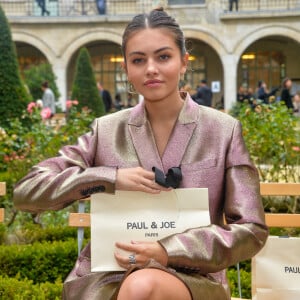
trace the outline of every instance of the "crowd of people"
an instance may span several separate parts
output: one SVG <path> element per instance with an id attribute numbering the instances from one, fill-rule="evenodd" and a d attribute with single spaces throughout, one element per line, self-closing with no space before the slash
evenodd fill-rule
<path id="1" fill-rule="evenodd" d="M 237 102 L 250 104 L 251 106 L 255 106 L 261 103 L 265 104 L 269 104 L 278 101 L 282 101 L 286 105 L 288 109 L 291 109 L 296 116 L 300 116 L 300 90 L 294 94 L 292 92 L 292 80 L 286 76 L 282 82 L 281 86 L 269 89 L 265 81 L 259 80 L 257 86 L 255 93 L 252 88 L 248 87 L 245 85 L 240 85 L 237 95 Z"/>

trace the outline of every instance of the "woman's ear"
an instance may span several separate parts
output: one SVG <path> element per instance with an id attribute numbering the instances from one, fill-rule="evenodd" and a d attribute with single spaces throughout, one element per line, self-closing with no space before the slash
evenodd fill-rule
<path id="1" fill-rule="evenodd" d="M 180 74 L 182 75 L 186 73 L 187 68 L 188 64 L 189 54 L 187 51 L 184 56 L 182 58 L 182 66 Z"/>

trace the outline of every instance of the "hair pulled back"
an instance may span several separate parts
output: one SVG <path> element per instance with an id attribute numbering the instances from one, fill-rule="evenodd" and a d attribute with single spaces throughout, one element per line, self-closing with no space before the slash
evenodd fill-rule
<path id="1" fill-rule="evenodd" d="M 125 59 L 126 48 L 129 38 L 135 33 L 141 30 L 149 28 L 154 29 L 160 28 L 168 30 L 173 34 L 175 42 L 178 47 L 183 57 L 186 53 L 185 40 L 183 33 L 178 24 L 173 17 L 169 16 L 162 8 L 152 10 L 149 14 L 144 13 L 135 16 L 125 29 L 123 36 L 122 43 L 122 47 L 121 47 L 124 58 Z"/>

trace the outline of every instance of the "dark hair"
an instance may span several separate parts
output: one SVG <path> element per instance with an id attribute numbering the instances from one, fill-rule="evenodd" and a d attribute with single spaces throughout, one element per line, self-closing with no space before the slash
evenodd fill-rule
<path id="1" fill-rule="evenodd" d="M 46 82 L 43 82 L 41 86 L 45 88 L 48 88 L 48 81 L 44 81 Z"/>
<path id="2" fill-rule="evenodd" d="M 283 79 L 282 83 L 282 87 L 285 88 L 286 88 L 286 84 L 288 80 L 289 82 L 290 78 L 288 77 L 287 77 Z"/>
<path id="3" fill-rule="evenodd" d="M 183 33 L 175 19 L 170 16 L 161 8 L 153 9 L 149 14 L 143 13 L 145 14 L 140 14 L 135 16 L 125 29 L 122 40 L 122 47 L 121 47 L 124 58 L 125 59 L 126 48 L 128 40 L 131 36 L 133 34 L 143 29 L 151 28 L 152 29 L 161 28 L 169 30 L 174 36 L 174 40 L 180 51 L 182 56 L 186 54 L 185 39 Z"/>

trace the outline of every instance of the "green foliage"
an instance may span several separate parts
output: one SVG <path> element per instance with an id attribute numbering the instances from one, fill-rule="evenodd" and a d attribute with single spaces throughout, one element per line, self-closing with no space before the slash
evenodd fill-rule
<path id="1" fill-rule="evenodd" d="M 28 222 L 22 226 L 18 229 L 15 230 L 13 235 L 10 233 L 8 237 L 7 237 L 5 241 L 8 245 L 10 242 L 21 244 L 32 244 L 38 242 L 42 242 L 67 241 L 71 239 L 76 239 L 77 235 L 77 229 L 72 227 L 66 226 L 49 226 L 45 228 L 40 226 L 41 225 L 30 223 L 32 222 Z"/>
<path id="2" fill-rule="evenodd" d="M 251 273 L 250 269 L 251 267 L 251 263 L 248 259 L 248 261 L 242 262 L 240 264 L 240 279 L 241 285 L 242 297 L 246 299 L 251 299 Z M 239 297 L 238 282 L 238 277 L 237 270 L 236 266 L 233 266 L 227 269 L 227 277 L 228 279 L 232 297 Z"/>
<path id="3" fill-rule="evenodd" d="M 46 282 L 38 284 L 34 284 L 32 280 L 24 279 L 20 280 L 18 275 L 16 278 L 10 278 L 6 276 L 0 276 L 0 298 L 7 300 L 57 300 L 61 299 L 62 291 L 63 284 L 59 278 L 55 283 Z"/>
<path id="4" fill-rule="evenodd" d="M 10 119 L 20 115 L 28 102 L 30 101 L 30 97 L 21 81 L 18 65 L 15 46 L 12 40 L 11 34 L 8 22 L 4 13 L 0 5 L 0 126 L 4 128 L 10 128 Z"/>
<path id="5" fill-rule="evenodd" d="M 34 243 L 31 245 L 21 245 L 15 244 L 7 246 L 8 245 L 0 245 L 0 276 L 14 277 L 18 275 L 20 279 L 28 279 L 33 281 L 33 284 L 47 282 L 55 283 L 57 279 L 64 280 L 72 268 L 77 257 L 77 242 L 74 238 L 66 241 L 56 241 L 50 242 Z"/>
<path id="6" fill-rule="evenodd" d="M 263 104 L 258 105 L 253 109 L 245 104 L 239 104 L 230 112 L 241 121 L 243 128 L 243 135 L 251 156 L 260 173 L 261 181 L 270 181 L 299 182 L 300 178 L 299 168 L 298 168 L 300 156 L 300 143 L 299 132 L 296 130 L 297 126 L 296 119 L 282 102 L 278 102 L 269 105 Z"/>
<path id="7" fill-rule="evenodd" d="M 10 219 L 15 216 L 15 211 L 13 207 L 12 198 L 13 188 L 14 184 L 27 174 L 31 167 L 44 159 L 58 155 L 58 150 L 64 145 L 72 144 L 76 143 L 78 137 L 90 130 L 89 126 L 95 117 L 92 112 L 86 109 L 79 110 L 74 103 L 69 109 L 67 115 L 67 122 L 56 130 L 46 122 L 42 121 L 39 110 L 34 108 L 32 113 L 23 112 L 22 118 L 27 118 L 28 122 L 28 126 L 24 128 L 19 118 L 11 119 L 11 129 L 5 130 L 0 128 L 0 181 L 5 181 L 7 184 L 7 194 L 0 199 L 0 205 L 6 207 L 6 215 Z M 22 217 L 24 222 L 30 221 L 31 217 L 24 213 L 18 213 L 17 219 L 20 220 Z M 56 212 L 54 220 L 62 221 L 62 218 L 56 218 L 66 212 Z"/>
<path id="8" fill-rule="evenodd" d="M 88 51 L 86 48 L 82 48 L 79 53 L 79 55 L 76 64 L 75 76 L 72 89 L 72 94 L 71 99 L 79 101 L 79 107 L 87 107 L 92 110 L 97 117 L 104 115 L 104 105 L 98 90 L 94 73 L 92 68 L 90 56 Z"/>
<path id="9" fill-rule="evenodd" d="M 25 78 L 25 82 L 33 98 L 33 99 L 37 100 L 38 99 L 42 99 L 43 92 L 41 88 L 41 84 L 45 81 L 48 81 L 50 89 L 52 90 L 54 94 L 56 99 L 58 99 L 60 95 L 56 83 L 56 78 L 53 72 L 51 65 L 48 63 L 41 63 L 43 64 L 35 65 L 31 66 L 31 67 L 24 71 Z"/>

